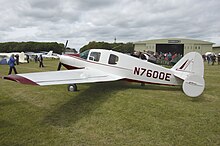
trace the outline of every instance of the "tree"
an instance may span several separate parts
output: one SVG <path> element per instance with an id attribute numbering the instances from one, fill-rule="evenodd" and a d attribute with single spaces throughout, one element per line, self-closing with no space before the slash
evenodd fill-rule
<path id="1" fill-rule="evenodd" d="M 111 43 L 103 42 L 99 42 L 91 41 L 93 42 L 89 42 L 89 44 L 85 45 L 81 48 L 80 47 L 80 52 L 82 52 L 89 49 L 102 49 L 113 50 L 124 53 L 133 53 L 134 49 L 134 47 L 133 43 L 130 42 L 125 44 L 123 43 Z"/>
<path id="2" fill-rule="evenodd" d="M 63 52 L 64 48 L 64 44 L 60 43 L 59 45 L 57 42 L 8 42 L 4 43 L 0 43 L 0 52 L 34 52 L 47 51 L 47 52 L 51 50 L 56 53 L 62 54 L 61 53 Z"/>

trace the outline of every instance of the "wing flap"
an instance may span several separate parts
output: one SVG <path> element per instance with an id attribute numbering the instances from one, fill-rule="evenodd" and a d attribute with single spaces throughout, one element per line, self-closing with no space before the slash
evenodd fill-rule
<path id="1" fill-rule="evenodd" d="M 14 75 L 10 75 L 3 78 L 5 79 L 12 80 L 21 83 L 25 84 L 38 85 L 42 85 L 40 86 L 47 85 L 53 85 L 64 84 L 83 83 L 101 82 L 108 81 L 114 81 L 122 79 L 122 77 L 104 72 L 99 70 L 89 68 L 85 68 L 85 69 L 72 70 L 58 71 L 42 72 L 32 73 L 20 74 Z"/>

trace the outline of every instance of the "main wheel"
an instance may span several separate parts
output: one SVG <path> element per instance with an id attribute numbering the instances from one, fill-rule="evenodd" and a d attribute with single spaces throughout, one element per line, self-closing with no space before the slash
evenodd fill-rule
<path id="1" fill-rule="evenodd" d="M 75 84 L 71 84 L 69 85 L 68 86 L 68 91 L 73 92 L 77 91 L 77 85 Z"/>

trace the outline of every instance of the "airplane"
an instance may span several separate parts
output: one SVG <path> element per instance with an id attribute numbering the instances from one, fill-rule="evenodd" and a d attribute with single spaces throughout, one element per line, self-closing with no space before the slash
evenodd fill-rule
<path id="1" fill-rule="evenodd" d="M 31 59 L 35 58 L 35 56 L 38 56 L 38 58 L 41 54 L 43 58 L 47 58 L 58 59 L 59 58 L 59 54 L 53 53 L 52 49 L 51 51 L 47 52 L 42 52 L 38 53 L 32 52 L 27 52 L 25 53 L 27 56 L 28 54 Z"/>
<path id="2" fill-rule="evenodd" d="M 14 75 L 9 75 L 2 78 L 5 79 L 15 81 L 23 84 L 38 85 L 42 86 L 47 85 L 69 84 L 67 89 L 70 91 L 77 91 L 77 83 L 88 83 L 103 82 L 123 80 L 131 81 L 141 83 L 145 83 L 161 85 L 176 86 L 182 85 L 183 92 L 188 96 L 192 97 L 196 97 L 202 94 L 204 90 L 205 86 L 204 75 L 204 67 L 203 60 L 200 54 L 196 52 L 191 52 L 187 54 L 182 58 L 170 69 L 166 68 L 162 66 L 151 63 L 129 55 L 114 51 L 110 50 L 100 49 L 91 49 L 83 52 L 79 54 L 65 54 L 60 56 L 60 62 L 58 67 L 58 71 L 54 71 L 33 73 L 18 74 Z M 69 70 L 60 70 L 62 65 Z"/>
<path id="3" fill-rule="evenodd" d="M 58 59 L 59 57 L 59 55 L 58 54 L 54 55 L 55 53 L 52 52 L 54 51 L 50 51 L 46 54 L 41 55 L 43 56 L 41 57 L 46 58 Z"/>

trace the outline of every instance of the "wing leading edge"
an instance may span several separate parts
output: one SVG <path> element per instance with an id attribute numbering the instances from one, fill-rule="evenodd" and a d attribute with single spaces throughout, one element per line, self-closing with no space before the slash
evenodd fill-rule
<path id="1" fill-rule="evenodd" d="M 15 81 L 24 84 L 38 85 L 42 86 L 47 85 L 69 84 L 82 83 L 104 82 L 109 81 L 114 81 L 118 80 L 123 79 L 122 77 L 112 74 L 107 73 L 99 70 L 88 68 L 86 68 L 84 69 L 73 70 L 57 71 L 44 72 L 32 73 L 20 74 L 5 76 L 7 77 L 2 77 L 5 79 Z"/>

